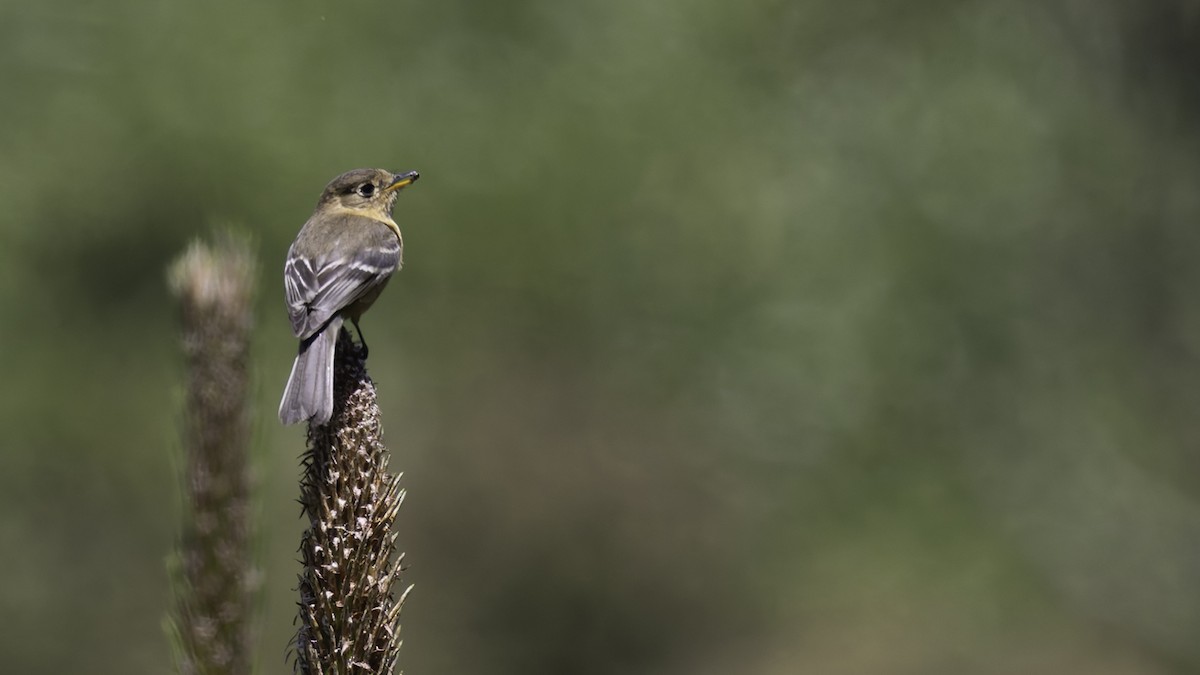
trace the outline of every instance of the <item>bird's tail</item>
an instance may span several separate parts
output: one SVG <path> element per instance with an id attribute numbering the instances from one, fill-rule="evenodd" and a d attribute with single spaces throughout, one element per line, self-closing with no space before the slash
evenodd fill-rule
<path id="1" fill-rule="evenodd" d="M 317 333 L 301 343 L 300 347 L 284 392 L 279 411 L 279 417 L 284 424 L 292 424 L 310 419 L 317 424 L 327 423 L 332 416 L 333 400 L 333 374 L 334 352 L 343 321 L 340 316 L 336 316 Z"/>

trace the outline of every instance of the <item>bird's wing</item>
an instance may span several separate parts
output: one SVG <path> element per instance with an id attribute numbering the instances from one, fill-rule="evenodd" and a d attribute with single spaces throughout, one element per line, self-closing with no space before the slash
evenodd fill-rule
<path id="1" fill-rule="evenodd" d="M 335 249 L 329 257 L 314 259 L 291 253 L 285 266 L 285 294 L 294 334 L 301 339 L 306 339 L 323 327 L 335 314 L 353 303 L 389 277 L 400 264 L 401 244 L 388 230 L 386 237 L 371 237 L 371 245 L 349 250 Z"/>

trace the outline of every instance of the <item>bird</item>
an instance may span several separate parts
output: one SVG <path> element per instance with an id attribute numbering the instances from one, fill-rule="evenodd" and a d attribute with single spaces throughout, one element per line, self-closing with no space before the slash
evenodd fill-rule
<path id="1" fill-rule="evenodd" d="M 279 418 L 285 425 L 305 421 L 325 425 L 332 417 L 334 348 L 345 319 L 351 321 L 357 330 L 365 359 L 368 352 L 358 320 L 379 296 L 393 273 L 402 267 L 403 241 L 400 229 L 391 215 L 398 193 L 419 178 L 418 171 L 394 172 L 370 168 L 347 171 L 326 184 L 314 211 L 289 248 L 284 267 L 285 299 L 293 333 L 301 341 L 279 408 Z"/>

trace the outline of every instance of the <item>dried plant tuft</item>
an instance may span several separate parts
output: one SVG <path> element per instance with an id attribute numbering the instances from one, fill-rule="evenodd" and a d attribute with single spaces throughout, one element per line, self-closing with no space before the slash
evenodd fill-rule
<path id="1" fill-rule="evenodd" d="M 253 247 L 248 240 L 227 233 L 210 246 L 197 241 L 170 267 L 169 283 L 180 303 L 187 384 L 183 442 L 186 459 L 186 500 L 183 531 L 173 577 L 174 605 L 169 622 L 174 639 L 177 671 L 183 675 L 241 675 L 251 672 L 251 626 L 257 582 L 250 545 L 252 528 L 248 505 L 249 476 L 248 453 L 250 430 L 248 395 L 250 377 L 249 342 L 253 321 L 256 269 Z"/>
<path id="2" fill-rule="evenodd" d="M 304 568 L 299 580 L 301 625 L 296 640 L 296 665 L 306 675 L 344 675 L 352 673 L 393 673 L 401 644 L 399 614 L 411 586 L 400 590 L 403 555 L 396 552 L 393 526 L 404 496 L 399 476 L 388 473 L 389 453 L 381 441 L 382 429 L 375 388 L 365 369 L 365 356 L 344 329 L 339 335 L 335 358 L 333 418 L 325 425 L 309 424 L 300 499 L 310 523 L 300 543 Z"/>

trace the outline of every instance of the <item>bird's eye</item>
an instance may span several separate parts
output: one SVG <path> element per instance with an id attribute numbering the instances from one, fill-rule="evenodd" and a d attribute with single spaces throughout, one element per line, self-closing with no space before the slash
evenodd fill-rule
<path id="1" fill-rule="evenodd" d="M 360 185 L 357 191 L 361 196 L 369 198 L 373 196 L 376 189 L 374 184 L 370 183 L 365 183 Z"/>

